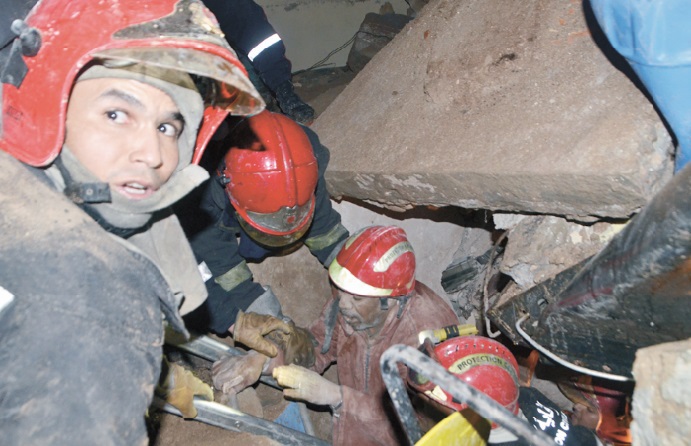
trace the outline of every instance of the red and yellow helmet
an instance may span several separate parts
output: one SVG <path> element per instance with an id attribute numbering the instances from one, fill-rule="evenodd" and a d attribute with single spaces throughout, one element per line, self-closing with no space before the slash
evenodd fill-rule
<path id="1" fill-rule="evenodd" d="M 2 69 L 20 74 L 3 78 L 0 148 L 27 164 L 41 166 L 51 163 L 59 153 L 63 145 L 67 104 L 73 84 L 85 66 L 106 61 L 113 65 L 142 64 L 189 73 L 195 80 L 205 102 L 206 107 L 192 158 L 197 163 L 209 139 L 228 113 L 243 115 L 257 113 L 263 109 L 264 103 L 247 77 L 246 72 L 220 31 L 216 19 L 199 0 L 161 0 L 146 2 L 135 0 L 41 0 L 29 13 L 21 28 L 37 37 L 30 46 L 6 60 L 15 65 L 11 71 L 6 64 Z M 25 41 L 18 36 L 15 45 Z"/>
<path id="2" fill-rule="evenodd" d="M 313 219 L 315 207 L 315 192 L 318 179 L 318 165 L 308 136 L 300 126 L 289 118 L 281 114 L 265 111 L 243 121 L 233 130 L 232 137 L 233 145 L 226 154 L 223 174 L 226 182 L 226 191 L 239 217 L 240 224 L 251 237 L 263 245 L 276 247 L 288 245 L 298 240 L 307 232 Z"/>
<path id="3" fill-rule="evenodd" d="M 416 264 L 414 252 L 404 230 L 394 226 L 371 226 L 363 229 L 349 237 L 329 267 L 329 275 L 333 283 L 340 289 L 352 295 L 378 297 L 392 297 L 409 295 L 415 287 L 415 272 Z"/>
<path id="4" fill-rule="evenodd" d="M 470 335 L 453 338 L 437 344 L 429 354 L 446 369 L 460 379 L 488 396 L 516 415 L 519 410 L 518 398 L 519 394 L 519 371 L 517 361 L 511 352 L 502 344 L 488 337 Z M 460 411 L 466 408 L 467 404 L 455 400 L 451 394 L 415 373 L 410 374 L 409 383 L 419 391 L 423 392 L 437 402 L 450 409 Z"/>

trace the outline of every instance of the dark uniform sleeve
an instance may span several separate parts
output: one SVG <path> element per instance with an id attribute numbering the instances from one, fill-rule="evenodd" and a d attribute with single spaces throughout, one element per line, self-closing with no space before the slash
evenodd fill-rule
<path id="1" fill-rule="evenodd" d="M 205 4 L 217 18 L 221 29 L 231 46 L 238 52 L 248 57 L 251 51 L 277 33 L 269 22 L 262 7 L 251 0 L 204 0 Z M 291 63 L 285 56 L 286 49 L 281 39 L 262 50 L 252 61 L 252 64 L 268 87 L 275 92 L 280 84 L 291 79 Z"/>
<path id="2" fill-rule="evenodd" d="M 216 177 L 212 178 L 196 196 L 187 200 L 180 209 L 178 215 L 184 227 L 201 271 L 206 271 L 210 276 L 204 277 L 208 295 L 207 300 L 196 310 L 185 317 L 185 322 L 193 329 L 204 332 L 211 331 L 218 334 L 226 333 L 235 320 L 239 310 L 244 310 L 259 296 L 265 292 L 260 284 L 253 282 L 253 278 L 244 258 L 239 253 L 239 246 L 237 240 L 239 229 L 237 222 L 233 217 L 231 205 L 222 186 Z"/>
<path id="3" fill-rule="evenodd" d="M 328 149 L 320 143 L 317 134 L 307 127 L 302 127 L 308 136 L 313 148 L 319 167 L 319 177 L 315 197 L 315 216 L 311 227 L 306 236 L 305 244 L 324 266 L 328 267 L 336 251 L 349 235 L 348 231 L 341 223 L 341 215 L 332 208 L 324 177 L 330 157 Z"/>

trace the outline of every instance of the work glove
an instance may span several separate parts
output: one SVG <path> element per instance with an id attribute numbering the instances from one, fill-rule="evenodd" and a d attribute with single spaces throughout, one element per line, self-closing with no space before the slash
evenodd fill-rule
<path id="1" fill-rule="evenodd" d="M 236 394 L 258 381 L 265 366 L 270 361 L 268 357 L 255 351 L 250 351 L 247 355 L 227 357 L 215 362 L 212 366 L 212 379 L 215 388 L 221 391 L 225 394 L 231 396 Z"/>
<path id="2" fill-rule="evenodd" d="M 277 346 L 265 339 L 264 336 L 273 331 L 277 330 L 287 334 L 291 332 L 291 327 L 283 321 L 272 316 L 254 313 L 246 313 L 239 311 L 234 325 L 233 336 L 234 340 L 269 357 L 275 357 L 278 352 Z"/>
<path id="3" fill-rule="evenodd" d="M 287 115 L 297 122 L 306 125 L 311 124 L 314 119 L 314 109 L 303 101 L 295 92 L 293 84 L 289 81 L 284 81 L 276 90 L 276 99 L 281 110 Z"/>
<path id="4" fill-rule="evenodd" d="M 316 340 L 312 334 L 306 329 L 296 326 L 292 320 L 286 323 L 290 328 L 290 333 L 284 333 L 276 330 L 267 335 L 267 338 L 274 342 L 284 353 L 284 364 L 294 364 L 306 367 L 311 367 L 315 361 L 315 354 L 314 349 L 317 344 Z"/>
<path id="5" fill-rule="evenodd" d="M 325 378 L 313 371 L 297 365 L 291 364 L 291 365 L 276 367 L 273 371 L 273 376 L 276 380 L 278 384 L 284 387 L 284 396 L 288 398 L 309 402 L 317 405 L 327 405 L 333 407 L 338 407 L 342 402 L 342 396 L 341 387 Z"/>
<path id="6" fill-rule="evenodd" d="M 194 376 L 192 372 L 175 363 L 171 364 L 164 362 L 164 366 L 167 365 L 167 373 L 163 382 L 157 389 L 157 394 L 166 399 L 166 402 L 178 409 L 184 418 L 195 418 L 197 415 L 197 410 L 194 406 L 193 401 L 194 396 L 200 396 L 207 400 L 214 401 L 213 389 L 198 378 Z"/>

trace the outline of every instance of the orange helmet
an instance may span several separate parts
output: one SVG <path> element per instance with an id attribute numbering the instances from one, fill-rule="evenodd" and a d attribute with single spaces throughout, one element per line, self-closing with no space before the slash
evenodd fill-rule
<path id="1" fill-rule="evenodd" d="M 239 217 L 240 224 L 251 237 L 263 245 L 276 247 L 287 245 L 301 238 L 308 230 L 314 215 L 315 203 L 315 192 L 319 175 L 317 162 L 308 136 L 298 124 L 282 114 L 265 111 L 241 122 L 234 130 L 232 136 L 233 145 L 225 156 L 224 178 L 226 191 Z"/>
<path id="2" fill-rule="evenodd" d="M 139 64 L 188 73 L 193 77 L 206 105 L 203 119 L 191 159 L 198 162 L 209 139 L 229 112 L 243 115 L 259 112 L 264 106 L 262 99 L 250 82 L 242 65 L 223 37 L 215 18 L 199 0 L 161 0 L 150 2 L 135 0 L 70 0 L 41 0 L 29 13 L 24 22 L 15 22 L 12 28 L 18 35 L 7 58 L 0 58 L 4 63 L 0 70 L 3 74 L 2 109 L 0 148 L 27 164 L 41 166 L 51 163 L 60 152 L 64 140 L 66 111 L 70 92 L 82 68 L 94 62 L 116 66 Z"/>
<path id="3" fill-rule="evenodd" d="M 348 238 L 336 257 L 329 266 L 329 275 L 334 284 L 342 290 L 353 295 L 379 297 L 393 297 L 409 295 L 415 286 L 415 269 L 416 265 L 414 252 L 403 229 L 393 226 L 371 226 L 363 229 Z"/>
<path id="4" fill-rule="evenodd" d="M 502 344 L 492 339 L 480 336 L 462 336 L 447 340 L 435 346 L 429 354 L 444 367 L 460 379 L 496 401 L 514 414 L 518 414 L 519 406 L 518 402 L 519 392 L 518 364 L 512 353 Z M 431 383 L 424 377 L 412 371 L 409 377 L 409 383 L 419 391 L 423 392 L 444 406 L 459 412 L 468 406 L 453 399 L 452 395 L 442 388 Z"/>

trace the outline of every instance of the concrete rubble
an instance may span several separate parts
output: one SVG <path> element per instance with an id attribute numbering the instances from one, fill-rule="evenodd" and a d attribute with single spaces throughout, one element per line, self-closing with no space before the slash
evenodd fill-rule
<path id="1" fill-rule="evenodd" d="M 418 205 L 453 205 L 465 208 L 560 215 L 589 222 L 602 217 L 626 218 L 639 209 L 671 174 L 671 140 L 650 102 L 598 47 L 579 3 L 526 1 L 512 8 L 501 2 L 436 0 L 429 3 L 401 33 L 369 63 L 317 120 L 313 127 L 333 153 L 327 180 L 332 193 L 400 209 Z"/>
<path id="2" fill-rule="evenodd" d="M 691 367 L 691 340 L 687 340 L 648 347 L 638 350 L 633 372 L 636 379 L 636 386 L 633 398 L 633 421 L 631 427 L 634 445 L 678 445 L 687 444 L 691 435 Z"/>
<path id="3" fill-rule="evenodd" d="M 498 270 L 512 280 L 503 297 L 522 292 L 598 252 L 672 176 L 672 140 L 652 104 L 628 75 L 626 63 L 611 50 L 582 1 L 553 2 L 530 0 L 512 3 L 477 0 L 431 0 L 381 51 L 367 55 L 368 61 L 334 100 L 329 88 L 319 89 L 319 97 L 301 93 L 320 113 L 312 127 L 332 153 L 326 179 L 336 207 L 350 232 L 371 224 L 395 224 L 405 228 L 418 255 L 418 278 L 451 303 L 461 319 L 482 326 L 484 275 L 448 293 L 442 286 L 442 272 L 454 265 L 484 256 L 502 233 L 507 243 L 497 259 Z M 688 437 L 689 397 L 678 389 L 688 389 L 689 342 L 659 345 L 641 350 L 633 370 L 638 382 L 634 402 L 634 444 L 683 444 Z M 295 323 L 304 326 L 316 319 L 330 290 L 325 269 L 303 248 L 250 266 L 257 282 L 270 285 Z M 327 436 L 330 428 L 328 413 L 312 413 L 319 436 Z M 324 2 L 303 0 L 295 4 L 303 10 Z M 336 366 L 328 370 L 334 378 Z"/>

